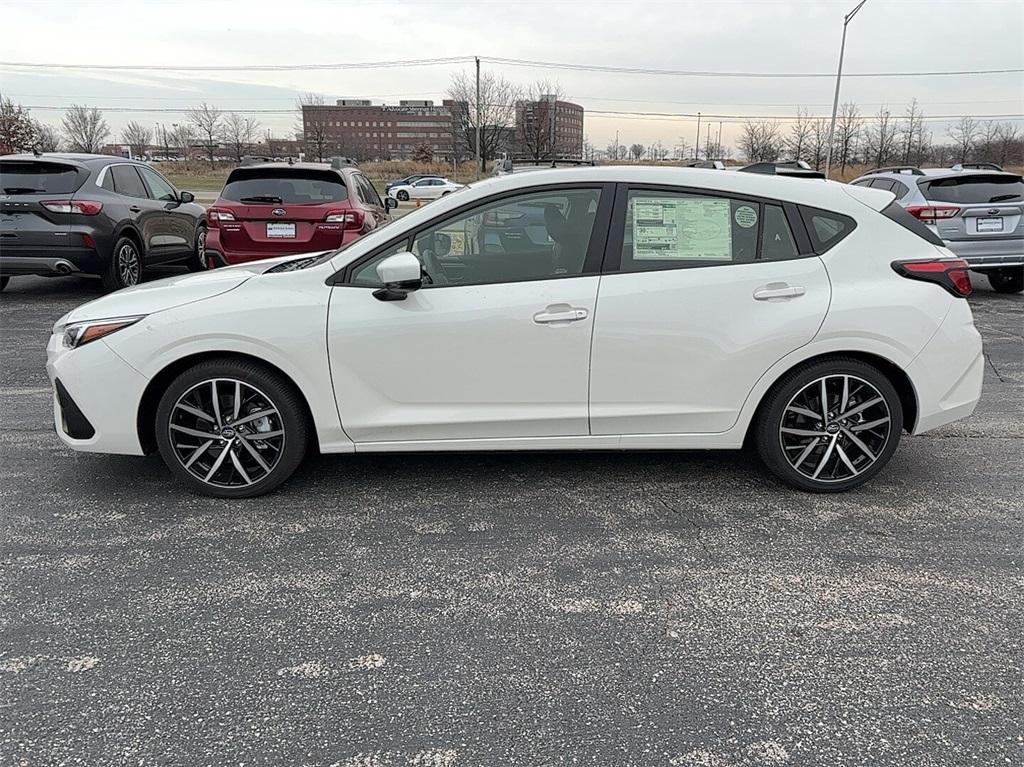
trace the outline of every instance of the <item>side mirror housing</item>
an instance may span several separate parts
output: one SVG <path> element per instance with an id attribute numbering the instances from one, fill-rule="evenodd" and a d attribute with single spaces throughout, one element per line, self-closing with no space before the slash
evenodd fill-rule
<path id="1" fill-rule="evenodd" d="M 398 206 L 398 202 L 394 197 L 387 196 L 384 201 L 386 210 L 389 211 L 396 209 Z"/>
<path id="2" fill-rule="evenodd" d="M 393 301 L 404 300 L 410 292 L 420 289 L 422 285 L 422 268 L 419 260 L 413 253 L 405 252 L 393 255 L 385 259 L 377 266 L 376 271 L 384 286 L 373 293 L 374 297 L 382 301 Z"/>
<path id="3" fill-rule="evenodd" d="M 186 191 L 181 191 L 179 194 L 179 201 L 183 204 L 194 202 L 195 198 L 194 194 L 190 192 Z"/>

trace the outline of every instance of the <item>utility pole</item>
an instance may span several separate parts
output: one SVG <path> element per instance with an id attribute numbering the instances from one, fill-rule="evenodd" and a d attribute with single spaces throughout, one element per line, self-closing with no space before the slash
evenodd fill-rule
<path id="1" fill-rule="evenodd" d="M 865 3 L 868 0 L 861 0 L 861 2 L 849 13 L 844 18 L 842 39 L 838 65 L 833 107 L 830 125 L 826 159 L 825 178 L 828 179 L 829 175 L 833 149 L 834 132 L 837 114 L 846 37 L 847 27 L 849 23 Z"/>
<path id="2" fill-rule="evenodd" d="M 481 102 L 480 79 L 480 58 L 475 56 L 476 88 L 476 109 L 475 132 L 476 164 L 477 170 L 475 175 L 478 180 L 481 176 L 483 171 L 482 166 L 481 137 Z"/>
<path id="3" fill-rule="evenodd" d="M 710 139 L 712 128 L 710 122 L 707 127 L 706 147 L 705 156 L 707 160 L 711 160 L 710 151 Z"/>
<path id="4" fill-rule="evenodd" d="M 620 131 L 616 130 L 615 139 L 615 157 L 613 158 L 615 161 L 619 161 L 619 132 Z"/>
<path id="5" fill-rule="evenodd" d="M 699 140 L 700 130 L 701 114 L 698 110 L 697 117 L 698 117 L 697 124 L 697 129 L 694 150 L 694 159 L 697 160 L 699 159 Z"/>
<path id="6" fill-rule="evenodd" d="M 719 121 L 718 131 L 717 136 L 716 142 L 717 146 L 717 153 L 719 157 L 715 159 L 723 159 L 724 152 L 722 150 L 721 138 L 722 126 L 722 121 Z"/>

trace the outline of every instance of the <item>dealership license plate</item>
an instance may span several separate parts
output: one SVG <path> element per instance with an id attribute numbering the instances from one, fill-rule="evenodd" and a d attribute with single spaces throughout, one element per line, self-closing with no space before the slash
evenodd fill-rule
<path id="1" fill-rule="evenodd" d="M 1003 219 L 997 217 L 995 218 L 978 218 L 976 226 L 978 232 L 999 232 L 1003 231 Z"/>
<path id="2" fill-rule="evenodd" d="M 295 238 L 296 234 L 296 225 L 293 223 L 266 223 L 266 234 L 268 238 Z"/>

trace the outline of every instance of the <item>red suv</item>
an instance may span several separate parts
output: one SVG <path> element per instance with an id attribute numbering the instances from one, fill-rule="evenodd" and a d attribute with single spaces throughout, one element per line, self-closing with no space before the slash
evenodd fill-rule
<path id="1" fill-rule="evenodd" d="M 393 205 L 385 204 L 367 178 L 355 167 L 310 163 L 265 163 L 240 167 L 231 172 L 218 199 L 207 211 L 208 233 L 205 245 L 208 266 L 214 267 L 285 255 L 335 249 L 388 222 Z"/>

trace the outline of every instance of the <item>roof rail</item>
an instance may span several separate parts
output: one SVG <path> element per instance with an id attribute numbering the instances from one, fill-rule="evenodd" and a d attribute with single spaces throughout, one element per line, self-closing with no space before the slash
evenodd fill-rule
<path id="1" fill-rule="evenodd" d="M 864 173 L 863 175 L 869 175 L 889 172 L 893 172 L 897 173 L 906 171 L 913 175 L 925 175 L 921 169 L 915 166 L 903 165 L 905 166 L 890 166 L 875 168 Z"/>
<path id="2" fill-rule="evenodd" d="M 798 160 L 794 161 L 772 162 L 754 162 L 737 170 L 743 172 L 792 177 L 812 179 L 825 179 L 824 173 L 814 170 L 805 161 Z"/>
<path id="3" fill-rule="evenodd" d="M 353 158 L 342 156 L 335 156 L 330 158 L 330 165 L 332 169 L 339 170 L 346 167 L 357 167 L 358 163 Z"/>
<path id="4" fill-rule="evenodd" d="M 968 169 L 1003 171 L 1003 168 L 997 164 L 986 162 L 978 162 L 974 163 L 959 163 L 951 166 L 951 170 L 958 171 Z"/>
<path id="5" fill-rule="evenodd" d="M 720 160 L 693 160 L 684 163 L 682 167 L 696 168 L 715 169 L 720 170 L 725 169 L 724 163 Z"/>

